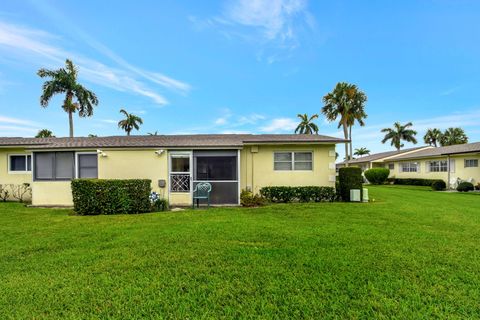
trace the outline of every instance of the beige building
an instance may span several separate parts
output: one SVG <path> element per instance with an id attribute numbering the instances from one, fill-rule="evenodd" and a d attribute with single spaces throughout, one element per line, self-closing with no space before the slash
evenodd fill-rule
<path id="1" fill-rule="evenodd" d="M 16 185 L 27 183 L 32 187 L 32 205 L 57 205 L 68 206 L 72 205 L 71 180 L 77 178 L 122 179 L 139 178 L 152 180 L 152 190 L 158 192 L 169 200 L 172 205 L 190 205 L 192 201 L 192 191 L 198 182 L 209 182 L 212 186 L 211 199 L 213 204 L 238 204 L 240 191 L 246 189 L 258 192 L 263 186 L 335 186 L 335 144 L 345 142 L 341 139 L 319 135 L 227 135 L 188 135 L 124 136 L 81 138 L 0 138 L 0 185 Z"/>

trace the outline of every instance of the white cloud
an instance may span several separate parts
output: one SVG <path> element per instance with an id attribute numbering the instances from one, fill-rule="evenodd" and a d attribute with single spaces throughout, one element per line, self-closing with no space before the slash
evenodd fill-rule
<path id="1" fill-rule="evenodd" d="M 227 122 L 227 118 L 225 117 L 220 117 L 222 118 L 218 118 L 213 122 L 217 125 L 225 125 Z"/>
<path id="2" fill-rule="evenodd" d="M 3 116 L 0 115 L 0 123 L 5 123 L 19 125 L 32 126 L 36 127 L 41 126 L 37 123 L 29 120 L 27 120 L 16 118 L 11 117 Z"/>
<path id="3" fill-rule="evenodd" d="M 68 51 L 59 46 L 51 43 L 59 38 L 40 30 L 18 26 L 0 21 L 0 49 L 15 58 L 29 63 L 42 64 L 51 67 L 57 67 L 63 65 L 65 58 L 72 58 L 79 68 L 79 76 L 87 81 L 119 91 L 132 93 L 149 98 L 158 105 L 164 105 L 168 103 L 166 98 L 138 79 L 146 80 L 153 84 L 184 93 L 190 91 L 190 85 L 159 73 L 142 70 L 130 64 L 104 46 L 91 40 L 90 45 L 94 46 L 120 66 L 117 68 L 111 67 L 99 62 Z"/>
<path id="4" fill-rule="evenodd" d="M 117 124 L 118 122 L 117 120 L 109 119 L 101 119 L 103 120 L 98 120 L 104 123 L 113 124 Z"/>
<path id="5" fill-rule="evenodd" d="M 41 126 L 41 124 L 28 120 L 23 119 L 4 116 L 0 116 L 0 136 L 26 136 L 31 135 L 37 133 Z"/>
<path id="6" fill-rule="evenodd" d="M 297 126 L 298 124 L 296 120 L 291 118 L 275 118 L 270 121 L 267 125 L 260 127 L 260 131 L 268 133 L 272 133 L 287 132 L 293 133 L 293 131 Z"/>

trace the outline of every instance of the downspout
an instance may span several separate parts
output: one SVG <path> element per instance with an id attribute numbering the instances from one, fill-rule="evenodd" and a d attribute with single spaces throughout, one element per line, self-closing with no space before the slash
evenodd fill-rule
<path id="1" fill-rule="evenodd" d="M 447 181 L 448 189 L 451 189 L 451 181 L 450 183 L 451 175 L 451 170 L 450 155 L 447 155 L 447 166 L 448 170 L 447 179 L 448 179 Z"/>

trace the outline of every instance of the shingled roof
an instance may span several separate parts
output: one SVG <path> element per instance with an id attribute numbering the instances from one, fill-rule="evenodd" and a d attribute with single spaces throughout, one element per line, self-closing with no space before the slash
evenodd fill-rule
<path id="1" fill-rule="evenodd" d="M 263 134 L 259 135 L 249 134 L 199 134 L 197 135 L 167 135 L 145 136 L 138 135 L 132 136 L 85 137 L 67 138 L 34 138 L 4 137 L 0 138 L 0 147 L 27 147 L 33 149 L 68 149 L 97 148 L 138 148 L 145 147 L 160 148 L 203 147 L 226 147 L 239 148 L 246 144 L 288 143 L 341 143 L 347 141 L 343 139 L 320 135 L 275 134 Z"/>
<path id="2" fill-rule="evenodd" d="M 424 148 L 428 148 L 426 146 L 422 146 L 420 147 L 408 148 L 406 149 L 390 151 L 372 154 L 367 156 L 357 158 L 349 161 L 349 164 L 361 163 L 374 161 L 394 156 L 403 154 L 408 152 L 412 152 L 416 150 L 420 150 Z M 340 163 L 337 164 L 343 164 L 346 162 L 344 161 Z"/>
<path id="3" fill-rule="evenodd" d="M 477 143 L 462 144 L 450 146 L 433 148 L 430 148 L 411 153 L 410 154 L 400 155 L 392 158 L 392 160 L 400 160 L 422 158 L 435 157 L 439 156 L 459 154 L 472 153 L 480 153 L 480 142 L 475 142 Z"/>

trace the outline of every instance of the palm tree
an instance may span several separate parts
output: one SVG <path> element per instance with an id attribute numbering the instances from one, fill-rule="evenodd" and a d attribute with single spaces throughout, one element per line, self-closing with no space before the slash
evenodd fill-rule
<path id="1" fill-rule="evenodd" d="M 88 137 L 98 137 L 98 135 L 94 134 L 88 134 Z"/>
<path id="2" fill-rule="evenodd" d="M 361 157 L 365 155 L 369 155 L 370 154 L 370 150 L 366 149 L 368 148 L 363 147 L 361 148 L 359 148 L 355 149 L 354 155 L 359 156 Z"/>
<path id="3" fill-rule="evenodd" d="M 128 113 L 128 112 L 121 108 L 120 113 L 122 113 L 125 117 L 125 119 L 119 121 L 118 123 L 118 127 L 124 130 L 127 134 L 127 136 L 130 136 L 131 131 L 134 129 L 139 130 L 141 124 L 142 125 L 143 124 L 143 120 L 139 117 L 133 114 Z"/>
<path id="4" fill-rule="evenodd" d="M 53 132 L 47 129 L 42 129 L 41 131 L 40 129 L 35 137 L 36 138 L 41 138 L 56 137 L 53 134 Z"/>
<path id="5" fill-rule="evenodd" d="M 414 129 L 408 129 L 414 125 L 410 122 L 406 123 L 405 125 L 401 125 L 399 122 L 395 122 L 393 128 L 385 128 L 380 131 L 386 133 L 382 141 L 384 143 L 389 140 L 391 140 L 391 145 L 395 147 L 399 151 L 403 146 L 402 141 L 410 142 L 416 144 L 417 142 L 415 136 L 417 133 Z"/>
<path id="6" fill-rule="evenodd" d="M 296 129 L 295 128 L 295 133 L 304 134 L 318 134 L 319 129 L 317 125 L 313 122 L 313 120 L 318 118 L 318 115 L 316 114 L 313 115 L 309 118 L 307 114 L 298 114 L 297 117 L 301 120 Z"/>
<path id="7" fill-rule="evenodd" d="M 423 138 L 425 143 L 431 146 L 437 147 L 439 142 L 440 142 L 442 136 L 442 132 L 438 129 L 436 128 L 432 128 L 434 129 L 428 129 L 426 133 Z"/>
<path id="8" fill-rule="evenodd" d="M 87 89 L 77 82 L 77 69 L 74 65 L 71 60 L 67 59 L 65 63 L 65 68 L 61 68 L 57 70 L 40 69 L 37 73 L 38 77 L 50 79 L 44 82 L 40 99 L 41 106 L 45 108 L 47 107 L 52 97 L 58 94 L 65 94 L 65 98 L 62 107 L 64 111 L 68 113 L 69 119 L 69 136 L 74 137 L 73 119 L 73 115 L 77 110 L 80 117 L 87 117 L 92 116 L 94 106 L 98 105 L 98 100 L 95 94 Z"/>
<path id="9" fill-rule="evenodd" d="M 324 105 L 321 111 L 326 117 L 328 121 L 334 121 L 339 118 L 338 128 L 342 127 L 345 139 L 350 140 L 352 139 L 352 128 L 356 121 L 362 126 L 365 124 L 363 120 L 367 117 L 365 110 L 365 103 L 367 99 L 366 95 L 355 85 L 342 82 L 336 85 L 333 91 L 323 97 L 323 101 Z M 345 143 L 346 166 L 348 166 L 348 161 L 352 156 L 352 148 L 350 144 L 350 155 L 348 143 Z"/>
<path id="10" fill-rule="evenodd" d="M 443 146 L 449 146 L 459 144 L 463 144 L 468 143 L 468 138 L 463 129 L 458 127 L 456 128 L 448 128 L 442 135 L 440 140 L 440 144 Z"/>
<path id="11" fill-rule="evenodd" d="M 158 131 L 153 132 L 147 134 L 149 135 L 152 136 L 158 136 Z"/>

